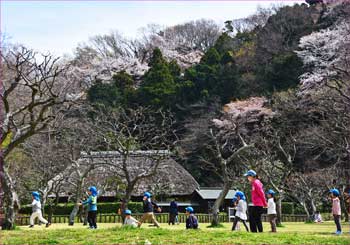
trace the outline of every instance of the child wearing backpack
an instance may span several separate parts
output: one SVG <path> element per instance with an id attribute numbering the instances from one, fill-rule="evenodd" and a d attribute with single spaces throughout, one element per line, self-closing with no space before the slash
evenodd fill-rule
<path id="1" fill-rule="evenodd" d="M 131 210 L 126 209 L 124 213 L 125 213 L 125 219 L 123 225 L 124 226 L 130 226 L 136 228 L 140 222 L 135 219 L 135 218 L 130 215 L 132 214 Z"/>
<path id="2" fill-rule="evenodd" d="M 186 229 L 198 229 L 198 220 L 196 216 L 194 214 L 194 209 L 192 207 L 188 207 L 184 210 L 186 210 L 186 217 L 187 215 L 186 224 Z"/>
<path id="3" fill-rule="evenodd" d="M 238 222 L 241 221 L 245 227 L 247 232 L 249 232 L 249 229 L 246 223 L 247 217 L 247 205 L 245 196 L 243 192 L 239 191 L 237 191 L 235 195 L 235 196 L 237 199 L 237 203 L 235 216 L 232 228 L 232 231 L 234 231 Z"/>
<path id="4" fill-rule="evenodd" d="M 88 205 L 88 217 L 89 229 L 97 229 L 97 223 L 96 225 L 97 215 L 97 198 L 98 192 L 96 187 L 95 186 L 91 186 L 89 189 L 88 193 L 89 195 L 88 199 L 80 203 L 80 205 Z"/>
<path id="5" fill-rule="evenodd" d="M 277 232 L 276 228 L 276 224 L 277 216 L 275 200 L 274 201 L 275 192 L 271 189 L 269 190 L 268 190 L 266 194 L 267 194 L 268 200 L 268 210 L 267 208 L 268 221 L 270 222 L 271 228 L 271 232 Z"/>
<path id="6" fill-rule="evenodd" d="M 155 226 L 160 227 L 160 226 L 157 221 L 154 214 L 154 208 L 159 208 L 157 204 L 151 201 L 151 195 L 149 192 L 145 192 L 143 198 L 143 209 L 144 213 L 138 225 L 138 227 L 141 227 L 142 223 L 148 220 L 152 221 Z"/>
<path id="7" fill-rule="evenodd" d="M 32 191 L 32 204 L 31 202 L 32 209 L 32 213 L 30 217 L 30 224 L 29 228 L 33 228 L 35 219 L 38 218 L 42 223 L 46 224 L 46 227 L 49 227 L 50 223 L 45 219 L 43 218 L 41 208 L 40 195 L 38 192 L 34 191 L 33 193 Z"/>
<path id="8" fill-rule="evenodd" d="M 339 190 L 334 188 L 329 191 L 331 200 L 332 200 L 332 212 L 336 226 L 337 229 L 335 233 L 336 235 L 340 235 L 342 234 L 341 223 L 340 225 L 341 217 L 341 209 L 340 202 L 339 198 L 340 194 Z"/>

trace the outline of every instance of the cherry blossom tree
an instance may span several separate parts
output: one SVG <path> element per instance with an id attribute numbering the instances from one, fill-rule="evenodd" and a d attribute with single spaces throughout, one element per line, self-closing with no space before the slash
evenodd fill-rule
<path id="1" fill-rule="evenodd" d="M 301 91 L 305 93 L 312 92 L 314 88 L 317 88 L 321 86 L 327 86 L 336 90 L 346 99 L 350 101 L 348 94 L 349 90 L 349 86 L 348 81 L 350 76 L 349 72 L 350 68 L 350 26 L 346 20 L 344 20 L 331 27 L 308 35 L 301 38 L 299 46 L 301 50 L 296 52 L 303 61 L 308 71 L 301 76 Z"/>
<path id="2" fill-rule="evenodd" d="M 18 147 L 32 136 L 45 129 L 60 113 L 62 109 L 67 110 L 66 106 L 80 97 L 73 94 L 71 88 L 74 80 L 68 80 L 66 76 L 67 66 L 59 63 L 59 59 L 47 54 L 39 55 L 33 51 L 22 46 L 9 48 L 6 52 L 1 52 L 1 70 L 2 80 L 0 97 L 1 95 L 1 159 L 0 170 L 2 185 L 4 191 L 5 221 L 3 225 L 3 229 L 12 229 L 14 226 L 15 215 L 20 205 L 18 197 L 14 187 L 13 179 L 9 174 L 6 162 L 6 158 Z"/>

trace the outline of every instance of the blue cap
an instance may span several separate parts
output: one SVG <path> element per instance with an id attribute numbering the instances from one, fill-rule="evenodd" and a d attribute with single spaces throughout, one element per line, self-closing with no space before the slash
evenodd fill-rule
<path id="1" fill-rule="evenodd" d="M 335 196 L 340 196 L 340 193 L 338 189 L 334 188 L 332 189 L 330 189 L 329 193 L 331 193 Z"/>
<path id="2" fill-rule="evenodd" d="M 32 193 L 32 197 L 33 196 L 35 200 L 39 201 L 40 200 L 40 196 L 39 192 L 35 191 L 33 191 Z"/>
<path id="3" fill-rule="evenodd" d="M 236 191 L 235 196 L 236 197 L 240 197 L 240 199 L 244 200 L 245 202 L 246 198 L 243 192 L 241 191 Z"/>
<path id="4" fill-rule="evenodd" d="M 131 213 L 131 210 L 128 209 L 123 212 L 127 215 L 131 215 L 132 211 Z"/>
<path id="5" fill-rule="evenodd" d="M 151 193 L 147 192 L 144 192 L 144 197 L 150 198 L 151 197 Z"/>
<path id="6" fill-rule="evenodd" d="M 265 193 L 268 194 L 269 194 L 273 196 L 276 194 L 272 189 L 270 189 Z"/>
<path id="7" fill-rule="evenodd" d="M 190 213 L 194 213 L 194 209 L 191 207 L 187 207 L 185 210 Z"/>
<path id="8" fill-rule="evenodd" d="M 89 190 L 92 194 L 92 196 L 97 196 L 98 192 L 96 187 L 95 186 L 91 186 L 90 188 L 89 186 Z"/>
<path id="9" fill-rule="evenodd" d="M 232 202 L 236 202 L 237 201 L 237 197 L 233 197 Z"/>
<path id="10" fill-rule="evenodd" d="M 250 170 L 248 171 L 243 175 L 246 176 L 250 176 L 255 177 L 257 175 L 255 171 L 254 170 Z"/>

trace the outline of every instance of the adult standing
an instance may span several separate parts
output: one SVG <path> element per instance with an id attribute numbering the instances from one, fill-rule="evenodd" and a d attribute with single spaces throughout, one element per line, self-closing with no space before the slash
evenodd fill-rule
<path id="1" fill-rule="evenodd" d="M 253 205 L 250 209 L 249 214 L 249 219 L 250 231 L 253 232 L 263 232 L 263 227 L 261 217 L 264 211 L 264 207 L 267 207 L 267 203 L 265 198 L 265 194 L 263 189 L 263 185 L 260 180 L 258 176 L 254 170 L 248 170 L 250 171 L 246 172 L 244 176 L 246 176 L 252 187 L 251 192 L 251 198 Z"/>
<path id="2" fill-rule="evenodd" d="M 170 204 L 169 215 L 169 221 L 168 223 L 169 225 L 172 224 L 174 225 L 176 220 L 176 216 L 178 215 L 178 205 L 175 199 L 173 201 L 172 200 Z"/>

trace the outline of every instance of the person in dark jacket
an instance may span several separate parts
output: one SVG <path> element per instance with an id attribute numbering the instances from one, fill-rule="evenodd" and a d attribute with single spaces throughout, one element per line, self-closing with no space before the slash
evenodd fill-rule
<path id="1" fill-rule="evenodd" d="M 178 206 L 175 200 L 173 200 L 170 204 L 169 216 L 169 220 L 168 224 L 170 225 L 171 224 L 175 225 L 176 217 L 178 214 Z"/>
<path id="2" fill-rule="evenodd" d="M 148 221 L 152 221 L 155 226 L 160 227 L 160 226 L 157 221 L 154 214 L 154 208 L 158 209 L 159 208 L 157 204 L 151 201 L 151 195 L 149 192 L 145 192 L 144 194 L 143 201 L 143 211 L 144 213 L 138 225 L 139 228 L 141 226 L 143 222 Z"/>
<path id="3" fill-rule="evenodd" d="M 186 210 L 186 217 L 187 215 L 186 224 L 186 229 L 198 229 L 198 220 L 196 216 L 194 214 L 194 209 L 191 207 L 187 207 Z"/>

